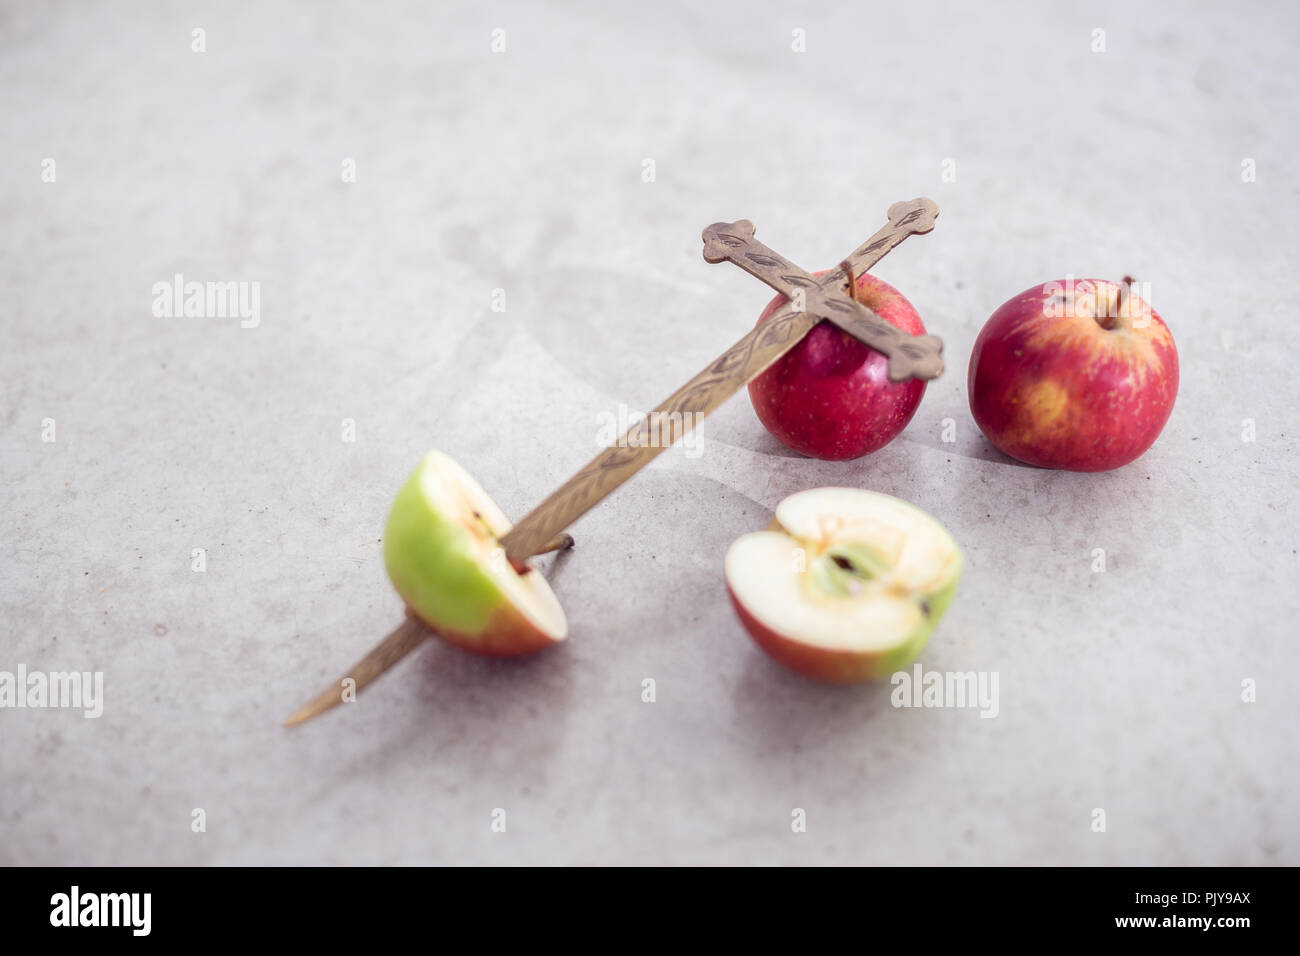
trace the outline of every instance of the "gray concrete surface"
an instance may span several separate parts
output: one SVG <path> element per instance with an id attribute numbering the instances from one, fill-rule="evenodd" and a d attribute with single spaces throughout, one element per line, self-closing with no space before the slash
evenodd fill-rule
<path id="1" fill-rule="evenodd" d="M 11 863 L 1300 863 L 1297 719 L 1297 225 L 1296 7 L 1278 2 L 1090 5 L 772 4 L 8 4 L 0 19 L 0 388 L 4 397 L 0 669 L 103 671 L 103 716 L 58 709 L 0 709 L 0 861 Z M 448 450 L 516 517 L 593 454 L 600 413 L 651 406 L 743 332 L 769 297 L 751 277 L 700 260 L 699 229 L 714 220 L 751 217 L 765 241 L 810 269 L 830 266 L 877 228 L 889 203 L 923 194 L 941 203 L 939 227 L 879 265 L 945 340 L 950 364 L 899 441 L 860 462 L 822 463 L 791 456 L 767 436 L 742 394 L 706 423 L 700 458 L 673 450 L 574 528 L 580 546 L 553 574 L 573 630 L 567 646 L 525 661 L 489 662 L 431 643 L 350 707 L 291 733 L 278 722 L 358 657 L 402 612 L 383 570 L 380 539 L 390 497 L 427 447 Z M 829 483 L 899 494 L 942 517 L 966 548 L 969 575 L 922 659 L 925 668 L 1000 674 L 1000 714 L 892 708 L 889 687 L 825 689 L 780 670 L 745 637 L 724 597 L 722 553 L 788 493 Z M 1057 474 L 1012 465 L 983 441 L 963 392 L 970 345 L 992 308 L 1029 285 L 1063 274 L 1142 277 L 1181 348 L 1182 392 L 1164 436 L 1138 463 L 1106 475 Z M 179 273 L 192 280 L 260 282 L 260 320 L 155 317 L 152 286 Z M 656 680 L 657 702 L 641 702 L 642 679 Z"/>

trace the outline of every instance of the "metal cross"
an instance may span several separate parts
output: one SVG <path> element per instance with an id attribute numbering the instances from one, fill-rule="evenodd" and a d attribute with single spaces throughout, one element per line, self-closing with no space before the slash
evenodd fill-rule
<path id="1" fill-rule="evenodd" d="M 857 277 L 910 235 L 932 231 L 939 209 L 933 201 L 923 198 L 890 206 L 887 224 L 835 269 L 814 277 L 756 241 L 750 221 L 712 224 L 703 231 L 704 257 L 710 264 L 730 260 L 788 297 L 802 297 L 803 309 L 788 306 L 761 323 L 628 431 L 623 440 L 607 448 L 515 525 L 501 540 L 508 557 L 518 566 L 524 559 L 551 549 L 562 531 L 662 452 L 664 443 L 650 443 L 642 433 L 657 416 L 679 416 L 685 430 L 714 410 L 793 347 L 823 318 L 889 357 L 890 379 L 933 378 L 943 372 L 942 341 L 934 335 L 911 335 L 894 327 L 851 296 Z"/>
<path id="2" fill-rule="evenodd" d="M 651 421 L 680 421 L 683 431 L 690 428 L 795 346 L 819 321 L 828 320 L 888 358 L 890 380 L 932 379 L 943 371 L 942 341 L 934 335 L 911 335 L 896 328 L 855 299 L 857 277 L 910 235 L 928 233 L 934 226 L 939 207 L 930 199 L 920 198 L 888 207 L 888 223 L 832 271 L 819 276 L 809 274 L 756 240 L 752 222 L 716 223 L 703 230 L 704 258 L 711 263 L 731 261 L 793 301 L 757 326 L 626 433 L 622 440 L 608 447 L 536 507 L 499 540 L 507 557 L 521 573 L 529 573 L 526 558 L 573 545 L 565 529 L 656 457 L 667 443 L 647 440 Z M 404 621 L 348 672 L 357 693 L 432 634 L 410 612 Z M 297 725 L 337 705 L 341 699 L 338 681 L 289 718 L 287 725 Z"/>

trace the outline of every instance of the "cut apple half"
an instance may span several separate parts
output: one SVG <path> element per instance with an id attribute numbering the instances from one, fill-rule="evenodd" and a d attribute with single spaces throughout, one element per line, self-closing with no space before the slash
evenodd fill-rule
<path id="1" fill-rule="evenodd" d="M 508 518 L 470 474 L 447 455 L 437 450 L 428 453 L 396 497 L 385 531 L 384 556 L 389 577 L 411 612 L 443 639 L 477 653 L 502 656 L 529 653 L 563 641 L 567 633 L 566 617 L 555 595 L 539 571 L 530 569 L 520 574 L 509 561 L 498 539 L 512 527 Z"/>
<path id="2" fill-rule="evenodd" d="M 725 557 L 725 576 L 731 599 L 744 626 L 761 648 L 781 663 L 805 676 L 836 683 L 850 683 L 883 677 L 907 665 L 918 655 L 954 595 L 963 567 L 962 553 L 947 529 L 925 511 L 892 496 L 855 488 L 821 488 L 799 492 L 781 501 L 769 530 L 744 535 L 732 544 Z"/>

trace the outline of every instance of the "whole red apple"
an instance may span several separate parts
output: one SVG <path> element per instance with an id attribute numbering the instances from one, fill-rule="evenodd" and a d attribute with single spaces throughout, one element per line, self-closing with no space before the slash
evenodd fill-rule
<path id="1" fill-rule="evenodd" d="M 888 377 L 888 359 L 825 319 L 816 325 L 801 341 L 748 385 L 749 395 L 759 419 L 773 436 L 794 451 L 825 460 L 844 460 L 856 458 L 879 449 L 901 433 L 915 413 L 925 391 L 925 381 L 914 379 L 892 383 Z M 910 334 L 922 334 L 926 330 L 916 310 L 895 288 L 866 272 L 857 278 L 856 298 L 882 318 Z M 785 296 L 776 296 L 759 317 L 759 324 L 788 303 Z"/>
<path id="2" fill-rule="evenodd" d="M 1132 462 L 1152 445 L 1169 418 L 1178 388 L 1178 358 L 1173 338 L 1166 324 L 1126 279 L 1123 283 L 1094 279 L 1066 279 L 1035 286 L 1005 303 L 987 321 L 975 342 L 969 366 L 968 391 L 973 417 L 987 438 L 1005 454 L 1032 465 L 1086 472 L 1110 470 Z"/>

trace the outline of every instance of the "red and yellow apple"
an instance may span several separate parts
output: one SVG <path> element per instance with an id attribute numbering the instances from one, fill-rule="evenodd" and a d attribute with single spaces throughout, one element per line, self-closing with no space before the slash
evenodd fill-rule
<path id="1" fill-rule="evenodd" d="M 1178 358 L 1172 335 L 1161 317 L 1125 282 L 1066 279 L 1034 286 L 996 309 L 977 337 L 969 364 L 968 391 L 972 415 L 985 436 L 1005 454 L 1032 465 L 1086 472 L 1110 470 L 1132 462 L 1152 445 L 1170 417 L 1179 384 Z"/>
<path id="2" fill-rule="evenodd" d="M 895 497 L 855 488 L 819 488 L 796 493 L 779 503 L 769 529 L 744 535 L 733 543 L 725 557 L 725 577 L 730 597 L 744 627 L 762 649 L 785 666 L 801 674 L 831 683 L 852 683 L 884 677 L 907 665 L 919 654 L 954 595 L 964 565 L 961 551 L 949 532 L 928 513 Z"/>
<path id="3" fill-rule="evenodd" d="M 385 564 L 392 583 L 412 613 L 442 639 L 480 654 L 503 656 L 523 654 L 549 647 L 566 638 L 567 626 L 563 609 L 540 572 L 530 569 L 522 574 L 511 564 L 498 540 L 512 524 L 473 477 L 442 451 L 430 451 L 398 493 L 387 523 L 384 540 Z"/>
<path id="4" fill-rule="evenodd" d="M 789 351 L 748 385 L 750 399 L 761 422 L 773 436 L 794 451 L 825 460 L 848 460 L 878 450 L 902 432 L 915 413 L 925 391 L 925 381 L 914 379 L 894 383 L 888 379 L 888 358 L 824 319 Z M 866 272 L 856 280 L 857 299 L 889 323 L 913 335 L 926 332 L 922 320 L 909 301 L 890 285 Z M 776 296 L 759 317 L 759 324 L 789 303 L 785 296 Z"/>

